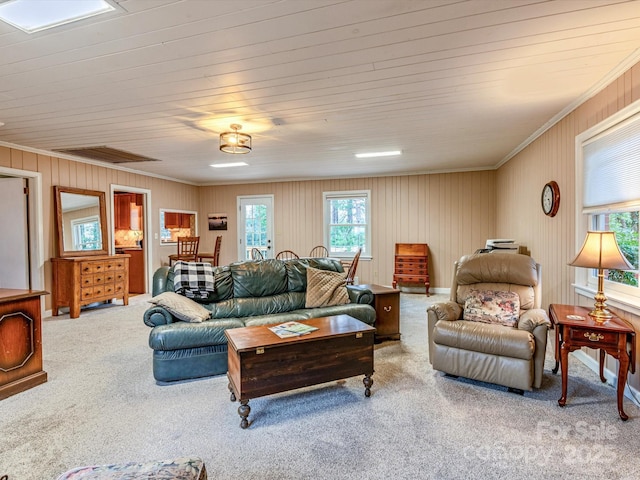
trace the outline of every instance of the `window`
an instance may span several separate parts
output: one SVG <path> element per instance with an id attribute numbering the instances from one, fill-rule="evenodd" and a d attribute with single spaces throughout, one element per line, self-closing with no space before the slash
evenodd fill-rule
<path id="1" fill-rule="evenodd" d="M 324 207 L 324 229 L 325 243 L 329 251 L 329 256 L 351 258 L 356 254 L 359 248 L 362 248 L 362 257 L 370 257 L 371 253 L 370 235 L 370 191 L 360 191 L 330 192 L 323 193 Z"/>
<path id="2" fill-rule="evenodd" d="M 267 255 L 268 243 L 267 225 L 268 219 L 267 205 L 261 204 L 245 205 L 245 242 L 246 246 L 245 251 L 245 259 L 251 259 L 251 250 L 256 247 L 266 259 Z"/>
<path id="3" fill-rule="evenodd" d="M 634 266 L 635 270 L 630 271 L 614 270 L 606 270 L 604 273 L 604 279 L 619 285 L 611 285 L 610 288 L 631 294 L 632 295 L 636 292 L 623 286 L 638 287 L 639 231 L 639 211 L 631 211 L 609 212 L 592 215 L 593 228 L 596 230 L 609 231 L 615 232 L 617 241 L 621 251 L 630 263 Z M 592 273 L 594 284 L 597 273 L 594 269 Z"/>
<path id="4" fill-rule="evenodd" d="M 161 245 L 173 244 L 177 244 L 177 238 L 187 236 L 197 236 L 197 220 L 196 213 L 191 211 L 183 211 L 167 209 L 160 209 L 160 241 Z"/>
<path id="5" fill-rule="evenodd" d="M 605 291 L 612 303 L 618 302 L 636 309 L 640 308 L 639 266 L 640 166 L 640 101 L 632 105 L 576 137 L 577 206 L 576 240 L 582 243 L 587 229 L 615 232 L 617 241 L 622 252 L 635 269 L 630 271 L 612 270 L 605 271 Z M 579 292 L 581 286 L 597 290 L 597 270 L 576 269 L 576 286 Z"/>
<path id="6" fill-rule="evenodd" d="M 98 216 L 91 216 L 72 220 L 71 223 L 73 242 L 73 251 L 90 250 L 98 250 L 102 248 L 101 233 L 100 221 Z"/>

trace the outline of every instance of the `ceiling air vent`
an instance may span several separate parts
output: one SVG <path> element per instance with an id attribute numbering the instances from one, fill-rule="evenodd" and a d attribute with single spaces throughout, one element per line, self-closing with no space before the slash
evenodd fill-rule
<path id="1" fill-rule="evenodd" d="M 86 147 L 59 149 L 55 149 L 54 151 L 104 162 L 115 164 L 132 163 L 154 161 L 159 161 L 159 160 L 112 148 L 105 146 L 94 146 L 92 147 Z"/>

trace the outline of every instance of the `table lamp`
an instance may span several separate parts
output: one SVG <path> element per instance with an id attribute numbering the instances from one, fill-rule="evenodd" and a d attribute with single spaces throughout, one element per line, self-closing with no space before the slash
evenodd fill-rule
<path id="1" fill-rule="evenodd" d="M 620 250 L 614 232 L 608 231 L 588 231 L 581 249 L 574 259 L 569 265 L 577 267 L 593 268 L 598 269 L 598 290 L 595 296 L 595 305 L 593 310 L 588 314 L 593 318 L 595 322 L 603 323 L 614 316 L 606 307 L 606 297 L 603 291 L 605 269 L 628 270 L 633 270 L 634 268 L 623 255 Z"/>

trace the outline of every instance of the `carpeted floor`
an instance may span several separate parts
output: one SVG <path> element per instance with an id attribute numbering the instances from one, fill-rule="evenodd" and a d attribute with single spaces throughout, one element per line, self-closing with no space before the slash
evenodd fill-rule
<path id="1" fill-rule="evenodd" d="M 151 375 L 151 351 L 147 344 L 149 329 L 141 320 L 148 296 L 135 297 L 129 307 L 113 306 L 84 312 L 77 320 L 63 316 L 43 321 L 44 366 L 50 380 L 45 384 L 0 401 L 0 477 L 8 474 L 8 480 L 48 480 L 75 466 L 165 459 L 188 454 L 202 457 L 211 479 L 474 479 L 553 478 L 597 479 L 639 479 L 640 411 L 629 399 L 624 402 L 630 421 L 619 421 L 613 387 L 601 384 L 596 374 L 571 357 L 567 407 L 559 408 L 560 378 L 548 370 L 554 364 L 549 354 L 542 389 L 521 396 L 507 392 L 506 388 L 446 377 L 429 367 L 425 312 L 427 304 L 445 297 L 401 294 L 401 341 L 389 341 L 376 345 L 374 382 L 371 398 L 364 397 L 361 377 L 251 400 L 251 428 L 240 430 L 236 403 L 230 402 L 225 376 L 158 386 Z"/>

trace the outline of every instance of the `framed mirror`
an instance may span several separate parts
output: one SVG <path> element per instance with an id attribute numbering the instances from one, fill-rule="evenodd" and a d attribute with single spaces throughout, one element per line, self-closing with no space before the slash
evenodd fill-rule
<path id="1" fill-rule="evenodd" d="M 56 224 L 58 245 L 58 255 L 62 257 L 100 255 L 108 254 L 107 243 L 107 222 L 104 192 L 68 187 L 54 186 L 54 201 L 57 220 Z"/>

